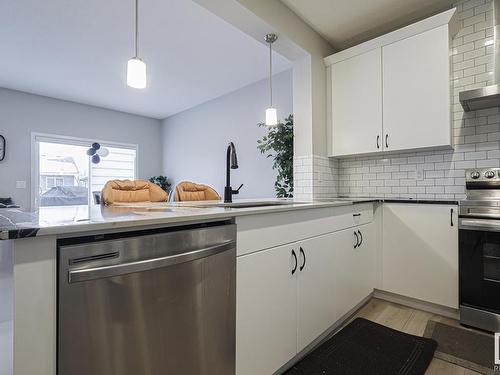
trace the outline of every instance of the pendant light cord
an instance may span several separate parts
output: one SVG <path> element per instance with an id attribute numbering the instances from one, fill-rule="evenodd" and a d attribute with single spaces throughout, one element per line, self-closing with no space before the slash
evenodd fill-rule
<path id="1" fill-rule="evenodd" d="M 138 58 L 139 54 L 138 42 L 139 34 L 139 29 L 138 25 L 139 21 L 139 12 L 138 1 L 140 0 L 135 0 L 135 57 Z"/>
<path id="2" fill-rule="evenodd" d="M 274 106 L 273 105 L 273 96 L 272 77 L 272 43 L 269 43 L 269 49 L 270 55 L 269 53 L 270 69 L 270 107 Z"/>

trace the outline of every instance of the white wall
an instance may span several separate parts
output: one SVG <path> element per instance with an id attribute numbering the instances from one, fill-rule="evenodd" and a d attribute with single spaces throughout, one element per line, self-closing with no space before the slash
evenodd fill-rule
<path id="1" fill-rule="evenodd" d="M 162 130 L 163 150 L 163 173 L 175 183 L 185 180 L 207 184 L 214 187 L 222 197 L 225 184 L 225 166 L 226 148 L 229 141 L 234 141 L 237 150 L 239 169 L 231 171 L 233 189 L 237 188 L 241 183 L 245 184 L 237 198 L 262 198 L 275 196 L 274 184 L 276 173 L 272 168 L 272 162 L 257 150 L 257 140 L 267 133 L 266 129 L 257 127 L 258 123 L 264 121 L 265 108 L 269 106 L 269 80 L 263 80 L 246 87 L 163 120 Z M 273 77 L 274 103 L 278 110 L 278 116 L 282 120 L 292 113 L 292 70 L 277 75 Z"/>
<path id="2" fill-rule="evenodd" d="M 152 119 L 104 109 L 0 88 L 0 134 L 7 139 L 7 152 L 5 160 L 0 163 L 0 197 L 11 197 L 24 208 L 29 208 L 30 204 L 31 156 L 31 132 L 37 132 L 135 144 L 139 144 L 138 163 L 139 178 L 148 178 L 161 172 L 161 128 L 159 120 Z M 27 181 L 27 189 L 16 189 L 16 181 Z"/>

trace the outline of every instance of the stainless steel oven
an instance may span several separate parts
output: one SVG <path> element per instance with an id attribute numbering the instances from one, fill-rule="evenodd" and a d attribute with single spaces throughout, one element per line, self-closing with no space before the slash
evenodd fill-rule
<path id="1" fill-rule="evenodd" d="M 84 239 L 71 240 L 59 246 L 58 321 L 58 375 L 150 375 L 181 374 L 235 375 L 235 316 L 236 230 L 234 224 L 168 230 L 160 233 L 136 233 L 121 235 L 106 235 L 88 242 Z"/>
<path id="2" fill-rule="evenodd" d="M 460 323 L 489 331 L 496 332 L 500 331 L 500 169 L 487 169 L 485 170 L 470 170 L 466 172 L 467 200 L 460 202 L 459 229 L 459 283 L 460 305 Z"/>

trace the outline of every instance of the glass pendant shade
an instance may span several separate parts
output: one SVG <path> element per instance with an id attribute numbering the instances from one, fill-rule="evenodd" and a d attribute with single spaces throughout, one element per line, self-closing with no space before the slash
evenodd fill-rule
<path id="1" fill-rule="evenodd" d="M 266 109 L 265 118 L 265 125 L 270 126 L 274 126 L 278 124 L 277 110 L 273 105 L 273 92 L 272 79 L 273 75 L 272 62 L 272 45 L 278 38 L 276 34 L 271 33 L 266 35 L 264 39 L 269 45 L 269 78 L 270 100 L 270 106 Z"/>
<path id="2" fill-rule="evenodd" d="M 266 109 L 266 119 L 265 124 L 268 126 L 273 126 L 278 124 L 277 112 L 276 108 L 272 107 Z"/>
<path id="3" fill-rule="evenodd" d="M 146 88 L 146 65 L 139 57 L 135 57 L 128 60 L 127 69 L 127 85 L 133 88 L 142 89 Z"/>

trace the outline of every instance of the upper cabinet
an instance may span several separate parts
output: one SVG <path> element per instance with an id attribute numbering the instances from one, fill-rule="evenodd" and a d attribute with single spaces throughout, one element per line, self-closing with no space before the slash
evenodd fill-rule
<path id="1" fill-rule="evenodd" d="M 333 133 L 333 148 L 335 156 L 376 152 L 382 150 L 381 138 L 382 134 L 382 66 L 381 49 L 376 49 L 350 58 L 332 65 L 331 70 L 332 115 Z"/>
<path id="2" fill-rule="evenodd" d="M 331 137 L 329 145 L 329 155 L 334 157 L 431 148 L 453 148 L 451 112 L 451 98 L 450 59 L 451 39 L 457 28 L 455 8 L 432 17 L 325 58 L 330 77 L 329 86 L 331 100 L 329 104 Z"/>
<path id="3" fill-rule="evenodd" d="M 451 112 L 449 35 L 447 26 L 442 26 L 382 47 L 383 64 L 383 123 L 384 137 L 388 136 L 387 151 L 396 151 L 414 149 L 425 147 L 435 147 L 452 146 L 451 121 Z"/>

